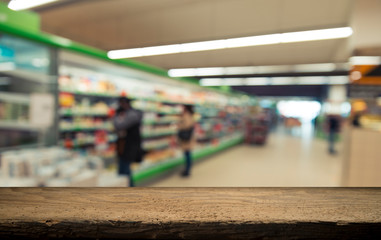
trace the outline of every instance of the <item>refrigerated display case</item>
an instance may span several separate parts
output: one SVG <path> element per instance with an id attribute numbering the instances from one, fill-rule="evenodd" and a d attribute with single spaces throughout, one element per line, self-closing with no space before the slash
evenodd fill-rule
<path id="1" fill-rule="evenodd" d="M 193 104 L 198 111 L 196 132 L 198 141 L 194 151 L 194 161 L 239 143 L 243 138 L 243 125 L 240 119 L 245 113 L 246 106 L 253 104 L 252 98 L 238 93 L 232 93 L 216 89 L 200 87 L 197 80 L 188 78 L 175 79 L 168 77 L 167 71 L 130 60 L 110 60 L 103 51 L 79 44 L 67 39 L 38 32 L 29 32 L 9 26 L 0 23 L 0 45 L 1 49 L 0 74 L 0 131 L 2 132 L 0 142 L 0 158 L 5 155 L 21 169 L 23 160 L 8 157 L 13 155 L 24 156 L 27 146 L 38 151 L 42 147 L 56 146 L 82 158 L 101 157 L 104 168 L 111 167 L 115 160 L 115 137 L 110 119 L 113 115 L 118 97 L 125 96 L 134 99 L 134 107 L 142 110 L 144 114 L 142 133 L 144 140 L 143 145 L 147 153 L 144 161 L 140 164 L 133 164 L 134 180 L 139 181 L 144 180 L 181 164 L 183 159 L 176 142 L 176 127 L 182 104 Z M 6 176 L 12 176 L 6 171 Z"/>
<path id="2" fill-rule="evenodd" d="M 9 149 L 22 148 L 36 146 L 47 146 L 56 144 L 57 133 L 56 128 L 55 113 L 57 85 L 54 66 L 55 65 L 54 50 L 47 46 L 13 36 L 6 34 L 0 34 L 0 138 L 0 152 Z"/>
<path id="3" fill-rule="evenodd" d="M 181 151 L 176 145 L 176 125 L 182 110 L 182 104 L 191 104 L 195 106 L 197 123 L 196 128 L 197 148 L 201 150 L 210 145 L 217 146 L 229 135 L 243 135 L 243 117 L 246 104 L 244 100 L 237 97 L 229 97 L 223 94 L 210 91 L 198 86 L 139 72 L 102 61 L 67 52 L 61 51 L 59 55 L 59 67 L 60 139 L 60 144 L 66 148 L 78 150 L 87 155 L 95 155 L 107 158 L 114 158 L 116 136 L 112 129 L 111 119 L 117 106 L 117 99 L 121 96 L 126 96 L 134 100 L 132 103 L 134 107 L 144 112 L 142 131 L 143 145 L 146 155 L 142 164 L 134 164 L 133 169 L 137 172 L 155 165 L 181 158 Z M 97 135 L 103 136 L 102 141 L 97 141 Z"/>

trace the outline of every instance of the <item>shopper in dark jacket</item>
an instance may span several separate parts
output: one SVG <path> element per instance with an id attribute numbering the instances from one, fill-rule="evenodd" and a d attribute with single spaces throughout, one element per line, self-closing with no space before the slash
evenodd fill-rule
<path id="1" fill-rule="evenodd" d="M 336 154 L 336 151 L 334 147 L 336 136 L 340 129 L 340 121 L 338 116 L 330 115 L 327 119 L 328 129 L 329 137 L 328 135 L 329 145 L 329 153 L 332 154 Z"/>
<path id="2" fill-rule="evenodd" d="M 119 175 L 129 175 L 129 186 L 134 186 L 130 164 L 133 162 L 141 162 L 143 153 L 141 146 L 141 139 L 140 128 L 142 120 L 143 115 L 141 111 L 136 109 L 132 108 L 130 99 L 123 97 L 119 99 L 119 106 L 116 111 L 116 115 L 113 120 L 114 127 L 116 131 L 118 136 L 117 141 L 117 153 L 119 160 Z"/>
<path id="3" fill-rule="evenodd" d="M 194 132 L 195 121 L 194 120 L 194 113 L 193 106 L 191 105 L 184 105 L 183 109 L 183 113 L 181 114 L 179 123 L 178 124 L 178 136 L 180 144 L 181 147 L 184 153 L 185 163 L 185 169 L 182 173 L 183 178 L 184 177 L 188 177 L 190 175 L 192 163 L 192 157 L 191 152 L 195 143 Z"/>

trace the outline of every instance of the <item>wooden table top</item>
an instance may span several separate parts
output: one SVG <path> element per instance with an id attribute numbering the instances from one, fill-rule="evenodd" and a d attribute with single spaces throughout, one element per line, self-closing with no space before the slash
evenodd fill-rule
<path id="1" fill-rule="evenodd" d="M 166 239 L 171 238 L 197 239 L 204 238 L 213 239 L 230 238 L 283 238 L 287 239 L 311 237 L 322 238 L 367 238 L 371 236 L 381 237 L 381 188 L 0 188 L 0 238 L 20 237 L 41 237 L 54 238 L 61 237 Z"/>

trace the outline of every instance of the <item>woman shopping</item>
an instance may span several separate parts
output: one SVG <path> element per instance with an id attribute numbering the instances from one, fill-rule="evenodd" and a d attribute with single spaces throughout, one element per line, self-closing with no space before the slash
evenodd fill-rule
<path id="1" fill-rule="evenodd" d="M 181 147 L 184 153 L 185 161 L 185 169 L 182 173 L 182 176 L 185 177 L 189 176 L 191 171 L 192 161 L 191 151 L 193 147 L 194 143 L 194 127 L 195 123 L 194 118 L 194 113 L 193 106 L 191 105 L 184 105 L 183 112 L 182 112 L 178 126 L 178 137 L 180 144 Z"/>

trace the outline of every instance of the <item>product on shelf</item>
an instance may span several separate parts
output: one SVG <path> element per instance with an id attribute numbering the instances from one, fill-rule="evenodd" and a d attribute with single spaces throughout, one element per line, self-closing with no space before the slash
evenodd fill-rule
<path id="1" fill-rule="evenodd" d="M 1 99 L 0 101 L 0 121 L 11 121 L 22 122 L 26 122 L 28 121 L 29 107 L 28 105 L 24 104 L 9 102 L 1 102 Z"/>
<path id="2" fill-rule="evenodd" d="M 158 162 L 175 157 L 175 151 L 172 149 L 164 149 L 166 150 L 158 151 L 154 151 L 147 154 L 146 153 L 145 160 L 146 161 L 154 163 Z"/>
<path id="3" fill-rule="evenodd" d="M 60 89 L 62 91 L 76 92 L 83 93 L 90 93 L 109 94 L 111 95 L 116 94 L 116 87 L 110 80 L 99 78 L 90 73 L 86 75 L 79 74 L 77 75 L 61 75 L 58 80 Z"/>
<path id="4" fill-rule="evenodd" d="M 176 135 L 178 122 L 182 111 L 182 104 L 193 104 L 195 108 L 195 118 L 196 124 L 195 133 L 197 141 L 195 152 L 218 146 L 223 140 L 244 132 L 244 124 L 245 104 L 243 99 L 229 96 L 208 90 L 185 88 L 180 85 L 170 85 L 160 81 L 149 82 L 118 75 L 106 74 L 100 71 L 96 71 L 68 64 L 62 67 L 59 89 L 66 94 L 62 96 L 67 98 L 60 110 L 61 115 L 60 126 L 62 132 L 61 137 L 65 146 L 79 151 L 83 154 L 100 156 L 104 158 L 115 158 L 115 146 L 114 142 L 116 137 L 113 132 L 111 118 L 117 106 L 117 97 L 126 96 L 132 99 L 133 107 L 144 112 L 141 132 L 143 139 L 142 146 L 147 153 L 142 163 L 134 163 L 131 167 L 135 172 L 160 163 L 182 157 L 181 149 L 179 148 Z"/>
<path id="5" fill-rule="evenodd" d="M 0 170 L 0 186 L 7 186 L 8 181 L 10 181 L 18 185 L 29 186 L 98 186 L 97 177 L 104 169 L 103 161 L 101 158 L 94 156 L 81 156 L 77 153 L 56 147 L 50 148 L 43 148 L 4 152 L 0 155 L 2 164 Z M 28 179 L 28 181 L 23 181 L 23 179 Z M 17 181 L 22 181 L 17 184 Z"/>
<path id="6" fill-rule="evenodd" d="M 147 112 L 149 113 L 144 113 L 144 116 L 143 123 L 146 124 L 150 125 L 155 124 L 175 124 L 179 121 L 180 117 L 181 116 L 175 115 L 168 115 L 158 116 L 157 114 Z"/>
<path id="7" fill-rule="evenodd" d="M 87 118 L 76 118 L 69 120 L 65 119 L 60 121 L 60 130 L 63 131 L 72 131 L 89 130 L 93 129 L 94 130 L 106 130 L 111 131 L 113 130 L 113 126 L 110 121 L 101 119 Z"/>
<path id="8" fill-rule="evenodd" d="M 171 142 L 171 138 L 164 138 L 162 139 L 153 139 L 145 140 L 143 143 L 143 149 L 148 150 L 146 151 L 150 150 L 161 149 L 167 147 L 169 147 Z"/>
<path id="9" fill-rule="evenodd" d="M 148 125 L 144 125 L 142 131 L 142 135 L 145 137 L 152 137 L 160 135 L 172 135 L 176 133 L 176 125 L 162 126 L 156 126 Z"/>

